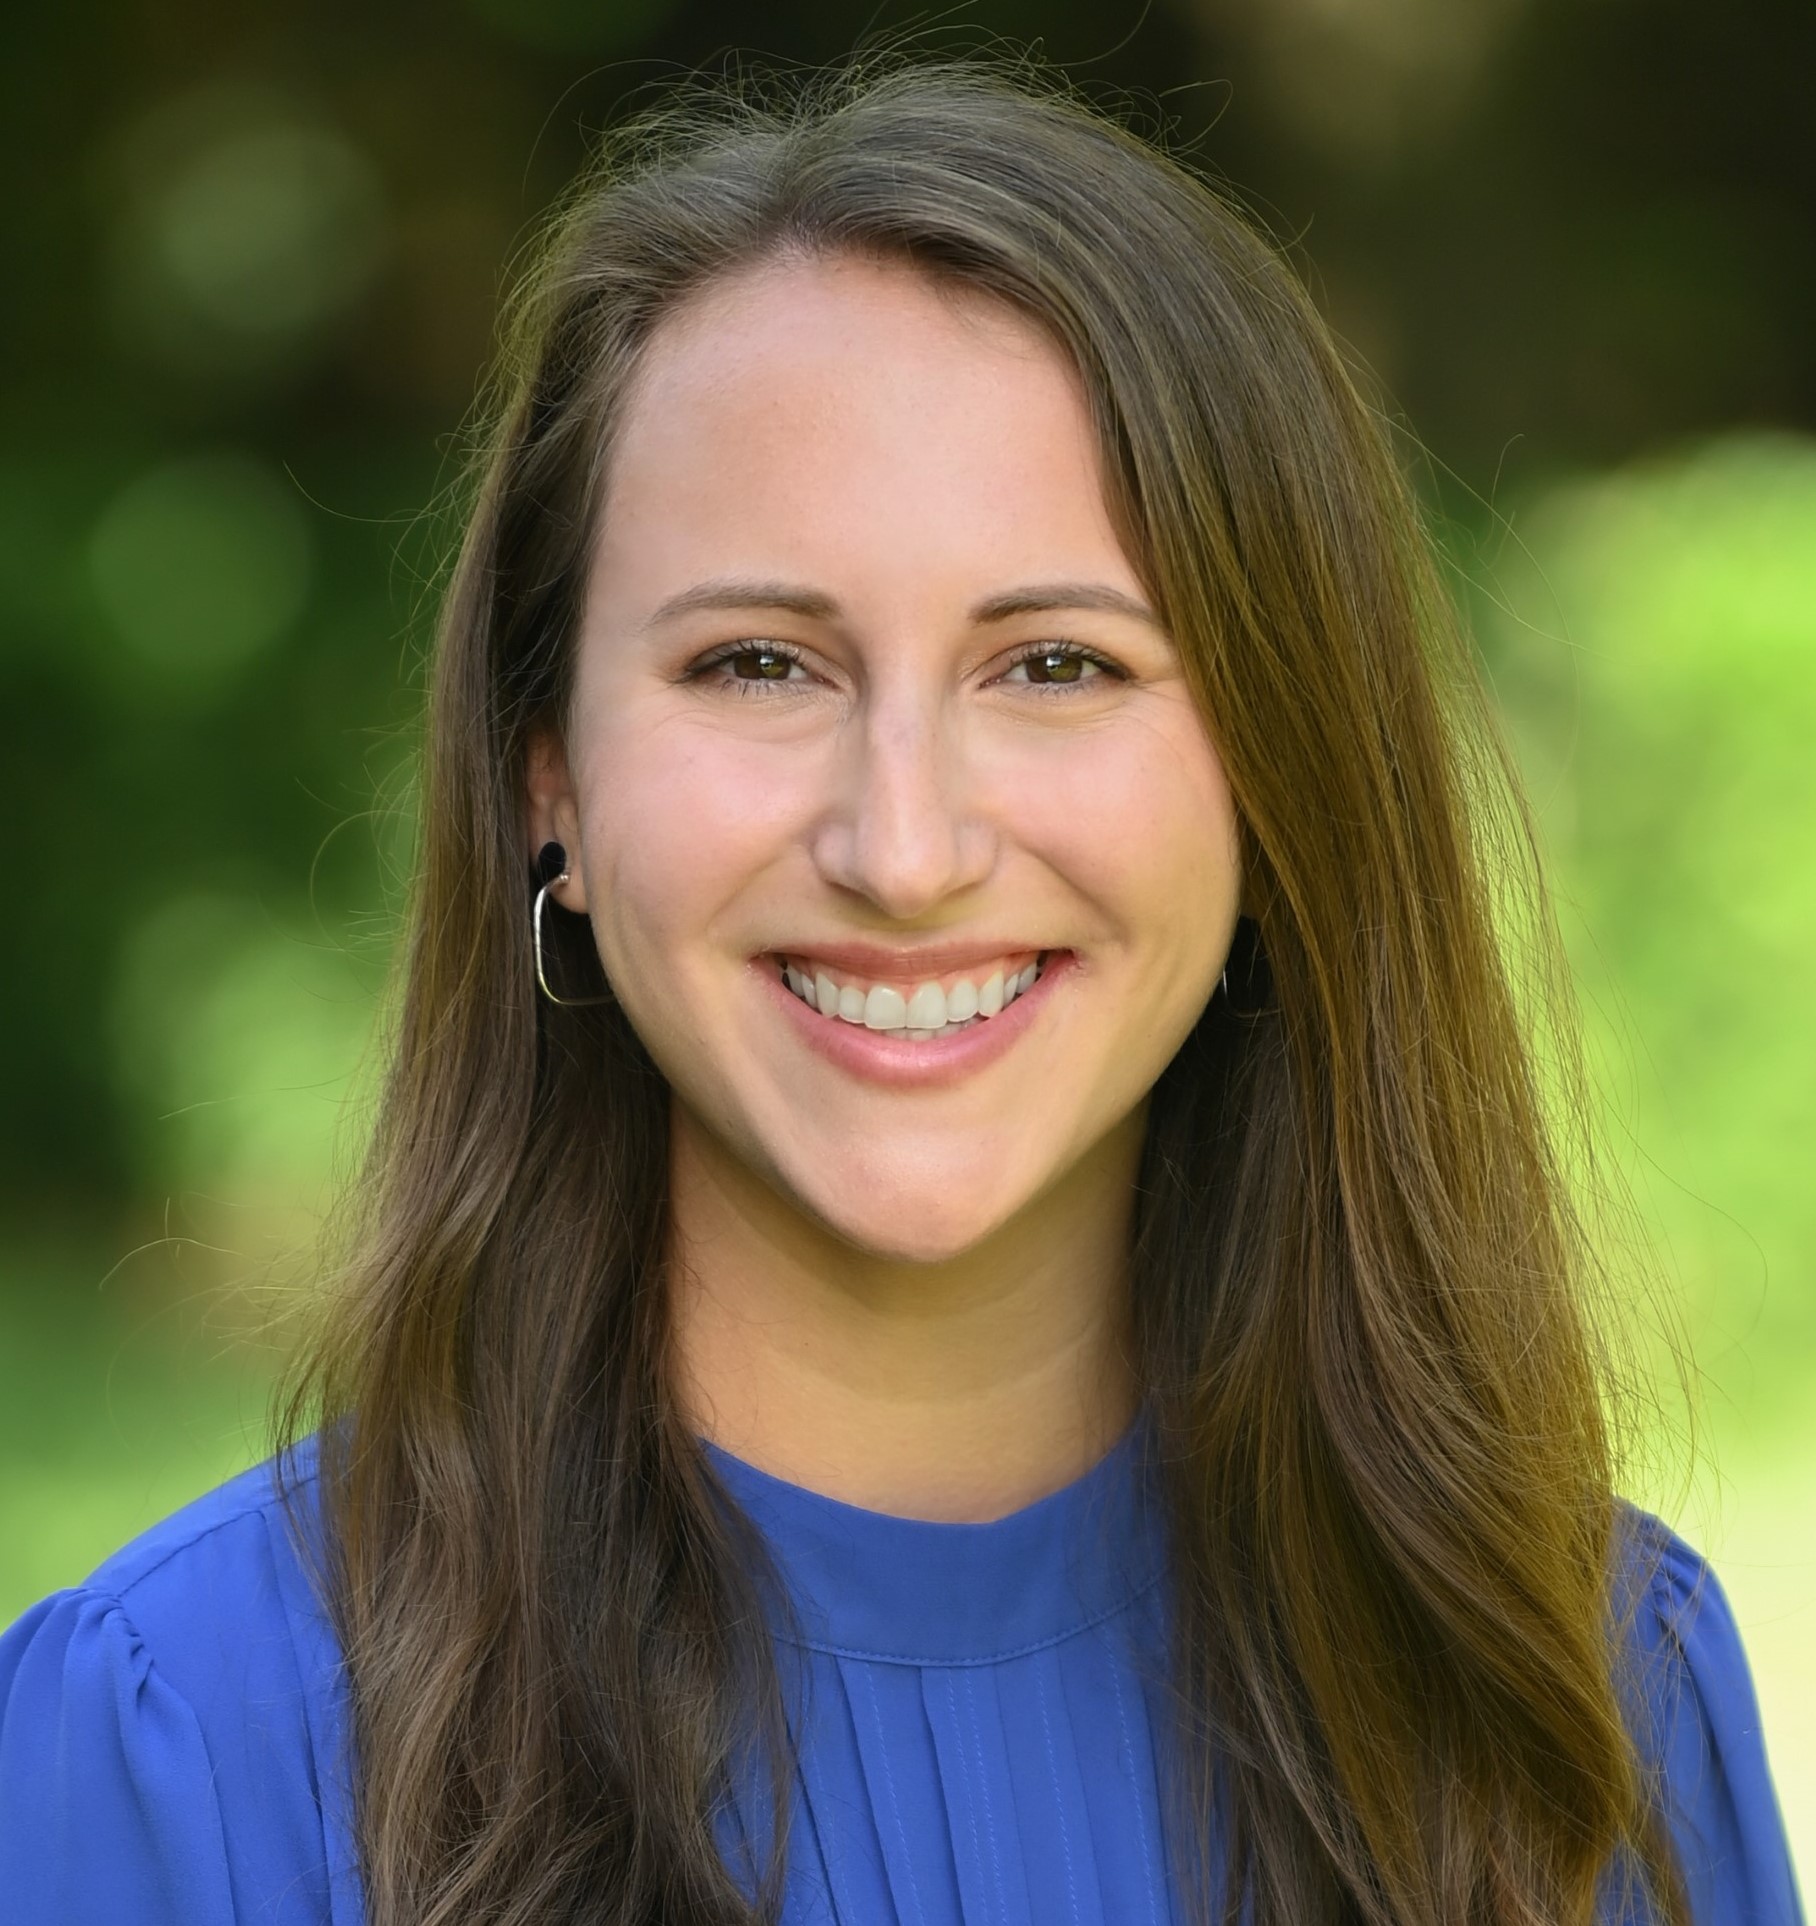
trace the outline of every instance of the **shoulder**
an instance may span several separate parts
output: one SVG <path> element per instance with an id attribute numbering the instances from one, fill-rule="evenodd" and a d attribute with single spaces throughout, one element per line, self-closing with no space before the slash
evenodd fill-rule
<path id="1" fill-rule="evenodd" d="M 1623 1501 L 1617 1538 L 1620 1559 L 1613 1593 L 1616 1629 L 1625 1642 L 1623 1675 L 1628 1688 L 1638 1694 L 1646 1728 L 1660 1738 L 1687 1709 L 1718 1721 L 1736 1738 L 1744 1734 L 1759 1744 L 1759 1708 L 1741 1633 L 1728 1595 L 1708 1560 L 1659 1517 Z"/>
<path id="2" fill-rule="evenodd" d="M 1631 1620 L 1632 1634 L 1645 1655 L 1656 1655 L 1661 1663 L 1687 1658 L 1692 1647 L 1733 1654 L 1739 1651 L 1740 1637 L 1728 1598 L 1708 1560 L 1660 1517 L 1624 1500 L 1617 1505 L 1617 1567 L 1615 1597 L 1617 1611 Z"/>
<path id="3" fill-rule="evenodd" d="M 1644 1763 L 1657 1774 L 1692 1900 L 1692 1917 L 1699 1922 L 1752 1922 L 1756 1926 L 1796 1926 L 1802 1918 L 1781 1814 L 1767 1757 L 1758 1699 L 1737 1621 L 1725 1590 L 1705 1557 L 1658 1517 L 1624 1502 L 1620 1508 L 1613 1623 L 1622 1642 L 1621 1689 Z"/>
<path id="4" fill-rule="evenodd" d="M 46 1918 L 213 1921 L 293 1916 L 252 1901 L 266 1892 L 321 1897 L 322 1906 L 295 1918 L 326 1919 L 330 1863 L 337 1856 L 334 1790 L 344 1730 L 338 1651 L 311 1572 L 316 1490 L 312 1451 L 261 1464 L 174 1513 L 107 1559 L 84 1583 L 44 1599 L 0 1638 L 0 1888 L 41 1894 Z"/>
<path id="5" fill-rule="evenodd" d="M 284 1628 L 314 1593 L 311 1570 L 316 1514 L 316 1462 L 312 1439 L 293 1453 L 259 1464 L 179 1509 L 113 1553 L 82 1582 L 42 1601 L 4 1635 L 8 1645 L 57 1619 L 120 1617 L 164 1665 L 187 1669 L 192 1658 L 229 1650 L 242 1653 L 263 1632 Z"/>
<path id="6" fill-rule="evenodd" d="M 244 1704 L 249 1691 L 266 1703 L 281 1684 L 308 1686 L 298 1668 L 310 1646 L 317 1661 L 327 1623 L 312 1570 L 317 1510 L 316 1461 L 312 1442 L 294 1453 L 259 1464 L 181 1508 L 118 1550 L 62 1599 L 78 1610 L 114 1612 L 165 1679 L 203 1712 L 217 1699 Z"/>
<path id="7" fill-rule="evenodd" d="M 205 1570 L 216 1577 L 245 1564 L 254 1546 L 287 1525 L 286 1490 L 307 1506 L 313 1501 L 317 1475 L 315 1441 L 310 1438 L 288 1456 L 267 1459 L 191 1501 L 116 1550 L 93 1571 L 79 1589 L 138 1603 Z"/>

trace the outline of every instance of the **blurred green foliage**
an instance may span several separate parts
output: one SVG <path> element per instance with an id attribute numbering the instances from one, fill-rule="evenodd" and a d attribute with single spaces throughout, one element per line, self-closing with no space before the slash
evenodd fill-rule
<path id="1" fill-rule="evenodd" d="M 8 1252 L 9 1273 L 0 1283 L 0 1624 L 57 1586 L 76 1582 L 109 1551 L 193 1496 L 255 1459 L 271 1366 L 268 1355 L 210 1317 L 209 1292 L 139 1304 L 130 1313 L 95 1288 L 103 1272 L 90 1253 L 64 1245 Z"/>
<path id="2" fill-rule="evenodd" d="M 1721 1400 L 1762 1423 L 1805 1424 L 1803 1391 L 1816 1358 L 1816 1196 L 1805 1175 L 1816 1133 L 1816 1026 L 1806 1006 L 1816 939 L 1816 756 L 1816 440 L 1738 435 L 1689 451 L 1551 485 L 1513 512 L 1493 566 L 1479 573 L 1475 619 L 1547 839 L 1565 930 L 1627 1168 L 1685 1291 L 1702 1361 Z"/>
<path id="3" fill-rule="evenodd" d="M 680 71 L 724 67 L 727 48 L 811 63 L 848 51 L 861 21 L 824 0 L 785 0 L 754 19 L 720 0 L 499 0 L 275 11 L 184 0 L 174 9 L 35 10 L 8 30 L 16 102 L 0 124 L 11 179 L 0 339 L 0 819 L 14 830 L 0 1277 L 0 1620 L 254 1453 L 284 1305 L 306 1276 L 310 1234 L 359 1138 L 367 1039 L 409 854 L 408 778 L 433 580 L 449 529 L 427 512 L 453 474 L 508 262 L 604 126 Z M 1357 0 L 1173 0 L 1127 15 L 1093 0 L 987 0 L 918 33 L 928 50 L 1024 40 L 1227 177 L 1294 256 L 1337 329 L 1431 451 L 1421 481 L 1450 536 L 1481 648 L 1531 777 L 1624 1161 L 1675 1277 L 1706 1379 L 1709 1440 L 1725 1475 L 1691 1503 L 1748 1630 L 1792 1825 L 1810 1864 L 1816 1823 L 1816 1203 L 1807 1176 L 1816 1106 L 1808 959 L 1816 950 L 1816 357 L 1816 148 L 1805 132 L 1816 13 L 1745 0 L 1716 17 L 1688 0 Z"/>

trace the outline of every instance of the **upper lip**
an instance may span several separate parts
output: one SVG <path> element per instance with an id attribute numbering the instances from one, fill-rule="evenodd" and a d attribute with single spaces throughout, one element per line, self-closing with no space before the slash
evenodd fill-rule
<path id="1" fill-rule="evenodd" d="M 797 961 L 819 963 L 855 976 L 881 981 L 932 978 L 982 964 L 993 964 L 1012 954 L 1047 954 L 1047 947 L 1025 941 L 1001 940 L 993 942 L 975 941 L 906 946 L 851 941 L 821 944 L 782 945 L 767 953 Z"/>

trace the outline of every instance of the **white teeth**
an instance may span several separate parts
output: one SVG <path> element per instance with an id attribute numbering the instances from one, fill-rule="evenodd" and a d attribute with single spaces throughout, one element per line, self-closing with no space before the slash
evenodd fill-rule
<path id="1" fill-rule="evenodd" d="M 900 991 L 888 985 L 874 985 L 864 999 L 863 1020 L 866 1027 L 875 1030 L 899 1030 L 907 1023 L 907 1002 Z"/>
<path id="2" fill-rule="evenodd" d="M 945 1027 L 949 1017 L 948 998 L 937 982 L 925 982 L 916 988 L 906 1004 L 905 1022 L 909 1028 L 935 1032 Z"/>
<path id="3" fill-rule="evenodd" d="M 946 992 L 937 981 L 922 982 L 908 996 L 891 985 L 874 985 L 867 991 L 854 985 L 839 987 L 825 971 L 809 972 L 784 958 L 781 972 L 790 990 L 822 1015 L 923 1043 L 957 1032 L 996 1015 L 1030 987 L 1040 976 L 1039 959 L 1017 972 L 994 971 L 980 988 L 964 978 Z"/>

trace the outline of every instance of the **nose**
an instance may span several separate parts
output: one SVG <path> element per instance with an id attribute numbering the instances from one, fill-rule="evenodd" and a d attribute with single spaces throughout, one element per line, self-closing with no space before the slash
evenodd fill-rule
<path id="1" fill-rule="evenodd" d="M 820 873 L 836 887 L 862 895 L 891 919 L 907 921 L 924 915 L 945 900 L 982 882 L 995 863 L 996 831 L 972 806 L 976 788 L 959 725 L 937 691 L 874 691 L 847 725 L 836 762 L 836 794 L 816 829 L 813 855 Z"/>

